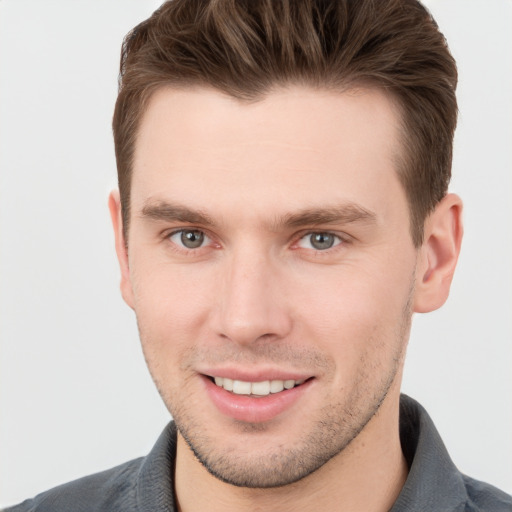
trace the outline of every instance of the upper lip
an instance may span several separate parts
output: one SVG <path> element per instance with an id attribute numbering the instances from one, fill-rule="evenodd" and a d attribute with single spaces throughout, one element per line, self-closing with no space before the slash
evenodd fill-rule
<path id="1" fill-rule="evenodd" d="M 246 369 L 224 368 L 209 368 L 200 370 L 199 373 L 213 378 L 218 377 L 227 378 L 247 382 L 258 382 L 276 380 L 293 380 L 297 381 L 306 380 L 312 377 L 313 375 L 301 372 L 278 369 Z"/>

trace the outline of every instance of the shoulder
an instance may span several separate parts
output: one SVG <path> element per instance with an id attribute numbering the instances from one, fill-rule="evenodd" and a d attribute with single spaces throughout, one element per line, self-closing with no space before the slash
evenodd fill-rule
<path id="1" fill-rule="evenodd" d="M 431 511 L 476 512 L 512 512 L 512 497 L 493 486 L 469 477 L 460 472 L 451 459 L 441 438 L 430 417 L 423 407 L 409 397 L 402 395 L 400 414 L 400 436 L 403 452 L 409 466 L 409 474 L 402 490 L 391 512 L 420 512 Z"/>
<path id="2" fill-rule="evenodd" d="M 130 511 L 136 509 L 135 496 L 137 477 L 144 458 L 139 458 L 105 471 L 84 477 L 49 490 L 19 504 L 5 509 L 3 512 L 61 512 L 72 510 L 76 512 Z"/>
<path id="3" fill-rule="evenodd" d="M 134 512 L 140 510 L 154 512 L 158 510 L 175 511 L 174 487 L 173 483 L 177 430 L 172 420 L 165 428 L 148 455 L 125 463 L 114 468 L 73 481 L 40 494 L 34 498 L 23 502 L 18 505 L 7 508 L 2 512 Z"/>
<path id="4" fill-rule="evenodd" d="M 465 512 L 512 512 L 512 496 L 489 484 L 474 479 L 463 474 L 463 479 L 468 497 L 467 505 Z"/>

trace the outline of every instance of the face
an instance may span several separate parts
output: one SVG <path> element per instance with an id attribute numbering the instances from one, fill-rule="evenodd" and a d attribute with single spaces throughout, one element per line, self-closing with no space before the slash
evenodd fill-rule
<path id="1" fill-rule="evenodd" d="M 376 414 L 400 372 L 409 331 L 417 254 L 410 237 L 407 199 L 396 175 L 396 156 L 400 153 L 398 115 L 391 101 L 378 90 L 335 92 L 290 88 L 275 92 L 258 102 L 246 104 L 205 89 L 181 91 L 167 89 L 156 92 L 142 121 L 135 153 L 127 259 L 122 286 L 124 298 L 136 312 L 144 353 L 152 376 L 179 429 L 181 446 L 188 446 L 212 475 L 238 486 L 269 487 L 298 481 L 341 453 Z"/>

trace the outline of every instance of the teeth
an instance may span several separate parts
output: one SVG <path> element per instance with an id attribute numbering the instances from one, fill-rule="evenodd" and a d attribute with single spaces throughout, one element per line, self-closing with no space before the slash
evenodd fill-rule
<path id="1" fill-rule="evenodd" d="M 280 392 L 284 390 L 284 382 L 279 380 L 272 380 L 270 383 L 270 392 L 272 393 L 276 393 Z"/>
<path id="2" fill-rule="evenodd" d="M 251 394 L 251 383 L 237 380 L 233 380 L 233 393 L 241 395 L 247 395 Z"/>
<path id="3" fill-rule="evenodd" d="M 256 395 L 265 396 L 269 394 L 270 394 L 270 381 L 264 381 L 262 382 L 256 382 L 251 384 L 251 394 Z"/>
<path id="4" fill-rule="evenodd" d="M 295 383 L 295 381 L 293 380 L 285 380 L 284 383 L 284 388 L 286 389 L 290 389 L 294 387 Z"/>
<path id="5" fill-rule="evenodd" d="M 222 388 L 223 386 L 225 390 L 229 391 L 233 391 L 233 380 L 228 378 L 224 378 L 223 380 L 223 384 L 221 384 Z"/>
<path id="6" fill-rule="evenodd" d="M 298 385 L 302 384 L 305 380 L 294 381 L 296 380 L 278 380 L 255 382 L 248 382 L 219 377 L 215 377 L 214 380 L 216 385 L 234 393 L 240 395 L 249 395 L 266 396 L 272 393 L 278 393 L 286 389 L 290 389 Z"/>

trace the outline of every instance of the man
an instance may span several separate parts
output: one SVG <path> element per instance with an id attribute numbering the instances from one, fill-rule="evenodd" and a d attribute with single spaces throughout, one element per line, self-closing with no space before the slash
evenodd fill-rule
<path id="1" fill-rule="evenodd" d="M 124 299 L 136 312 L 146 361 L 158 388 L 176 423 L 168 427 L 149 456 L 46 493 L 18 509 L 55 510 L 348 510 L 509 510 L 510 498 L 494 488 L 462 476 L 451 463 L 424 409 L 398 392 L 412 313 L 438 309 L 447 298 L 462 238 L 460 198 L 447 193 L 456 113 L 454 64 L 433 21 L 417 2 L 305 3 L 215 2 L 205 4 L 188 1 L 168 3 L 127 37 L 123 53 L 121 89 L 113 119 L 120 190 L 110 198 Z"/>

